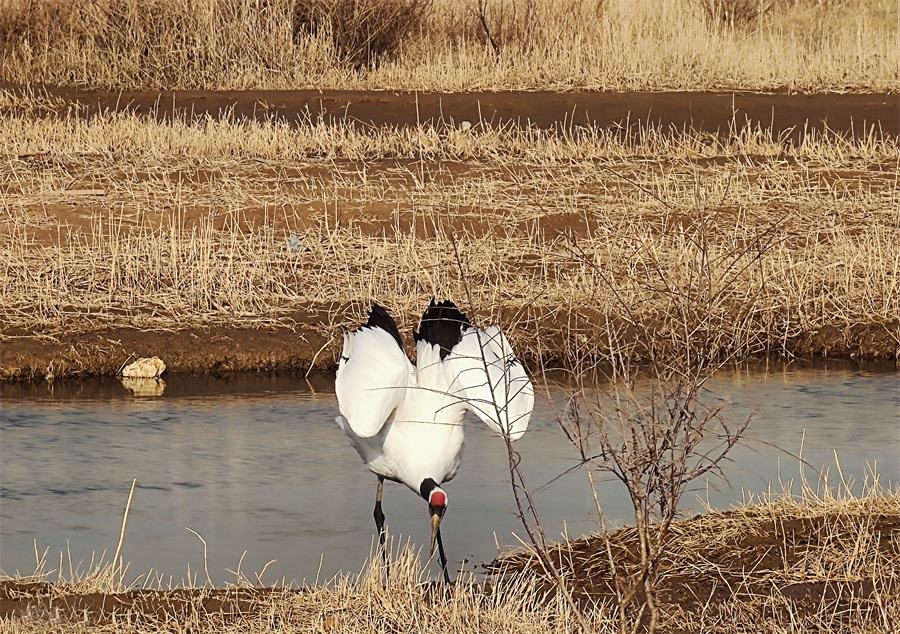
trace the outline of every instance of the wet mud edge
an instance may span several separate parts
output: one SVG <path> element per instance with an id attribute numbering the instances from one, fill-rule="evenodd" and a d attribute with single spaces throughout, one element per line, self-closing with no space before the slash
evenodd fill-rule
<path id="1" fill-rule="evenodd" d="M 34 381 L 70 377 L 113 376 L 128 361 L 139 357 L 160 356 L 167 365 L 167 372 L 220 375 L 238 372 L 327 371 L 335 367 L 342 343 L 341 330 L 329 328 L 325 322 L 312 322 L 289 327 L 258 328 L 235 326 L 215 326 L 174 330 L 143 330 L 135 328 L 111 328 L 51 337 L 22 329 L 0 330 L 0 381 Z M 900 360 L 900 321 L 884 324 L 859 324 L 843 327 L 825 327 L 779 343 L 779 348 L 761 353 L 780 354 L 784 352 L 803 358 L 814 357 L 867 360 Z M 523 356 L 526 363 L 536 367 L 538 361 L 565 367 L 565 338 L 548 335 L 548 356 L 539 360 Z"/>
<path id="2" fill-rule="evenodd" d="M 626 127 L 638 125 L 723 133 L 733 128 L 758 127 L 797 140 L 810 130 L 828 130 L 851 136 L 863 136 L 873 129 L 889 136 L 900 136 L 900 96 L 893 94 L 847 94 L 835 93 L 803 94 L 730 91 L 634 92 L 577 91 L 420 92 L 387 90 L 318 90 L 314 89 L 226 91 L 106 91 L 44 86 L 26 87 L 0 82 L 0 88 L 17 92 L 41 91 L 78 107 L 79 115 L 89 117 L 108 111 L 125 111 L 161 119 L 209 117 L 283 121 L 290 124 L 307 121 L 324 121 L 369 127 L 403 127 L 471 122 L 497 126 L 529 126 L 542 129 L 565 129 L 573 126 Z"/>

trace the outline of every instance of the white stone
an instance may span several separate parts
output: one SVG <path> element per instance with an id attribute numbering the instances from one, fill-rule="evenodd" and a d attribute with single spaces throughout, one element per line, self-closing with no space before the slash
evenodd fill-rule
<path id="1" fill-rule="evenodd" d="M 128 378 L 157 378 L 165 371 L 166 367 L 165 363 L 158 357 L 155 356 L 151 358 L 140 358 L 125 367 L 122 371 L 122 376 Z"/>

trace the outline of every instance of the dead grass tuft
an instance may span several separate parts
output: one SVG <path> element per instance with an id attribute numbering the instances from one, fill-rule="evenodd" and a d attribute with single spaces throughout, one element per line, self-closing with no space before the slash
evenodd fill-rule
<path id="1" fill-rule="evenodd" d="M 357 71 L 367 69 L 395 54 L 405 40 L 420 29 L 431 8 L 431 0 L 295 0 L 293 11 L 293 31 L 295 44 L 307 38 L 314 38 L 323 35 L 329 40 L 339 60 Z"/>
<path id="2" fill-rule="evenodd" d="M 708 19 L 714 24 L 722 24 L 729 27 L 745 27 L 753 25 L 773 10 L 778 2 L 777 0 L 700 0 L 699 4 Z"/>

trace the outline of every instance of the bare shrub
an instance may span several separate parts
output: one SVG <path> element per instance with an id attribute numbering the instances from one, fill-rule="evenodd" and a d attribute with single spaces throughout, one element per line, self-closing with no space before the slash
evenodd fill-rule
<path id="1" fill-rule="evenodd" d="M 615 289 L 609 273 L 590 263 L 591 259 L 571 237 L 570 252 L 583 263 L 594 266 L 602 282 L 610 287 L 616 299 L 613 309 L 616 321 L 629 325 L 628 333 L 643 342 L 642 355 L 649 364 L 649 391 L 635 388 L 636 372 L 628 362 L 613 362 L 612 369 L 621 381 L 607 398 L 592 388 L 582 388 L 569 398 L 566 409 L 558 416 L 558 424 L 577 451 L 592 489 L 611 576 L 611 590 L 618 604 L 619 632 L 656 631 L 660 615 L 655 595 L 660 581 L 660 561 L 667 556 L 671 545 L 670 527 L 680 513 L 680 502 L 690 483 L 712 472 L 721 472 L 721 464 L 746 433 L 751 417 L 732 424 L 722 415 L 721 406 L 707 406 L 702 396 L 707 379 L 736 355 L 738 349 L 721 337 L 725 322 L 742 329 L 755 311 L 761 290 L 753 284 L 746 285 L 738 310 L 732 302 L 739 280 L 759 266 L 763 257 L 777 245 L 780 225 L 777 220 L 743 236 L 721 251 L 714 248 L 714 229 L 704 196 L 696 193 L 693 212 L 696 222 L 679 228 L 686 239 L 680 261 L 686 265 L 686 275 L 675 283 L 668 274 L 672 262 L 640 244 L 638 250 L 647 254 L 646 269 L 632 268 L 628 276 L 637 291 L 637 302 L 626 301 Z M 616 560 L 602 506 L 595 489 L 595 475 L 611 477 L 623 485 L 631 504 L 637 541 L 636 566 Z M 637 319 L 637 306 L 652 297 L 662 300 L 673 320 L 670 328 L 660 329 L 651 321 Z M 672 210 L 664 199 L 657 200 Z"/>
<path id="2" fill-rule="evenodd" d="M 512 0 L 508 3 L 504 0 L 490 6 L 486 0 L 479 0 L 475 11 L 482 34 L 486 42 L 490 44 L 495 54 L 499 56 L 503 47 L 510 43 L 517 43 L 520 47 L 528 48 L 534 45 L 537 22 L 534 0 L 527 0 L 520 6 L 516 0 Z"/>
<path id="3" fill-rule="evenodd" d="M 394 54 L 405 39 L 420 28 L 431 7 L 431 0 L 296 0 L 293 10 L 293 33 L 295 42 L 304 37 L 324 35 L 332 42 L 335 52 L 341 61 L 357 70 L 365 68 Z"/>
<path id="4" fill-rule="evenodd" d="M 606 0 L 571 0 L 556 6 L 534 0 L 479 0 L 469 11 L 474 23 L 459 30 L 459 34 L 466 38 L 474 39 L 490 46 L 496 57 L 500 56 L 503 50 L 513 49 L 521 53 L 529 53 L 539 47 L 545 46 L 559 37 L 559 33 L 547 27 L 557 21 L 560 15 L 600 16 Z"/>
<path id="5" fill-rule="evenodd" d="M 611 364 L 619 382 L 606 397 L 592 385 L 592 373 L 577 374 L 580 389 L 570 396 L 556 420 L 576 451 L 592 489 L 610 573 L 610 589 L 617 602 L 620 633 L 655 632 L 661 615 L 655 596 L 660 583 L 661 563 L 672 547 L 671 524 L 679 517 L 681 499 L 691 483 L 711 473 L 721 473 L 721 466 L 746 433 L 751 417 L 732 423 L 723 416 L 720 405 L 708 406 L 702 397 L 706 380 L 736 354 L 738 349 L 721 338 L 724 323 L 743 324 L 755 310 L 760 290 L 749 284 L 737 311 L 732 303 L 736 285 L 776 244 L 780 223 L 776 221 L 742 237 L 723 251 L 713 249 L 714 230 L 704 197 L 697 192 L 694 202 L 694 223 L 679 228 L 685 238 L 681 259 L 687 274 L 675 283 L 669 274 L 672 262 L 653 249 L 646 251 L 645 271 L 633 267 L 628 274 L 640 298 L 635 304 L 622 299 L 607 271 L 602 271 L 569 235 L 570 253 L 582 263 L 595 268 L 602 283 L 608 285 L 616 298 L 613 309 L 616 321 L 629 325 L 628 333 L 641 341 L 648 368 L 639 375 L 650 374 L 649 387 L 636 388 L 637 371 L 625 360 Z M 632 507 L 637 546 L 633 562 L 622 561 L 614 554 L 602 504 L 596 492 L 595 476 L 612 478 L 623 486 Z M 563 565 L 554 566 L 555 557 L 545 544 L 532 538 L 531 545 L 542 569 L 572 602 L 573 589 Z M 673 320 L 670 328 L 660 329 L 653 322 L 637 318 L 637 306 L 652 297 L 662 301 Z M 521 519 L 530 533 L 543 534 L 529 494 L 521 496 L 528 502 L 526 515 L 518 498 Z M 510 464 L 518 465 L 517 456 L 510 447 Z M 539 524 L 537 529 L 528 526 L 530 520 Z M 527 493 L 523 479 L 518 484 Z"/>
<path id="6" fill-rule="evenodd" d="M 635 632 L 645 626 L 650 633 L 656 629 L 659 617 L 656 594 L 660 579 L 660 561 L 668 555 L 671 544 L 671 525 L 679 517 L 681 500 L 690 483 L 710 473 L 721 473 L 721 464 L 746 433 L 751 417 L 730 424 L 719 406 L 707 406 L 701 396 L 705 377 L 693 376 L 672 383 L 654 376 L 649 392 L 641 393 L 632 385 L 614 388 L 608 399 L 595 390 L 583 389 L 571 398 L 567 408 L 558 419 L 560 427 L 579 454 L 591 487 L 595 490 L 595 475 L 608 476 L 622 484 L 631 504 L 637 541 L 636 566 L 615 558 L 602 506 L 595 492 L 596 507 L 611 577 L 611 589 L 617 599 L 620 632 Z"/>
<path id="7" fill-rule="evenodd" d="M 584 371 L 576 376 L 582 387 L 566 401 L 566 408 L 557 415 L 557 423 L 577 452 L 592 489 L 612 579 L 612 588 L 617 601 L 620 634 L 656 631 L 660 616 L 655 594 L 660 580 L 660 560 L 669 553 L 671 524 L 679 517 L 681 499 L 691 483 L 710 473 L 722 473 L 721 465 L 747 431 L 752 415 L 732 425 L 722 414 L 722 405 L 707 406 L 701 397 L 705 382 L 721 366 L 709 352 L 710 342 L 705 338 L 685 337 L 675 357 L 650 357 L 650 391 L 642 392 L 635 388 L 633 376 L 625 373 L 621 386 L 616 386 L 608 399 L 590 384 L 595 375 Z M 557 559 L 548 545 L 540 516 L 521 469 L 521 456 L 504 433 L 512 492 L 517 510 L 516 514 L 527 534 L 532 554 L 540 564 L 541 573 L 551 580 L 585 631 L 590 630 L 575 598 L 575 590 L 562 561 Z M 638 543 L 638 567 L 617 565 L 602 505 L 596 491 L 594 475 L 610 476 L 624 486 L 631 504 Z M 703 294 L 708 306 L 711 283 L 710 264 L 705 240 L 708 229 L 704 224 L 697 246 L 703 254 L 696 266 L 698 274 L 707 277 Z M 456 241 L 451 239 L 457 268 L 469 305 L 473 305 L 470 283 Z M 509 416 L 509 402 L 493 402 L 497 421 Z M 483 349 L 484 381 L 492 385 Z M 753 247 L 742 246 L 739 260 Z M 510 395 L 508 384 L 500 393 Z"/>
<path id="8" fill-rule="evenodd" d="M 700 6 L 710 23 L 727 25 L 731 27 L 741 27 L 751 25 L 759 19 L 769 13 L 776 5 L 776 0 L 700 0 Z"/>

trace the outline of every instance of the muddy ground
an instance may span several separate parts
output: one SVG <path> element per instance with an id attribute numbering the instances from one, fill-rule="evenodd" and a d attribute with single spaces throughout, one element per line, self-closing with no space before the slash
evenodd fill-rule
<path id="1" fill-rule="evenodd" d="M 524 92 L 420 93 L 397 91 L 338 91 L 302 90 L 264 91 L 171 91 L 115 92 L 46 87 L 28 89 L 80 105 L 86 115 L 109 110 L 123 110 L 166 118 L 176 115 L 219 117 L 226 113 L 240 118 L 279 119 L 289 122 L 303 119 L 352 122 L 368 126 L 404 126 L 465 121 L 495 125 L 531 125 L 540 129 L 587 125 L 604 127 L 637 124 L 692 129 L 709 132 L 726 131 L 733 127 L 756 126 L 796 139 L 806 130 L 831 130 L 855 135 L 864 134 L 872 127 L 892 136 L 900 135 L 900 96 L 891 94 L 810 94 L 719 92 Z M 7 84 L 4 88 L 19 92 L 22 88 Z"/>
<path id="2" fill-rule="evenodd" d="M 0 381 L 27 381 L 71 377 L 112 376 L 126 363 L 136 358 L 162 355 L 169 373 L 192 373 L 218 376 L 236 372 L 327 372 L 335 369 L 340 346 L 340 332 L 334 332 L 330 337 L 321 331 L 320 324 L 312 315 L 307 323 L 298 323 L 295 327 L 245 328 L 220 326 L 169 331 L 144 331 L 132 328 L 114 328 L 59 337 L 36 336 L 27 332 L 8 330 L 0 348 Z M 893 324 L 862 324 L 845 329 L 830 327 L 803 336 L 787 344 L 797 357 L 871 360 L 893 360 L 900 323 Z M 539 361 L 552 364 L 554 358 L 526 359 L 528 365 L 537 366 Z"/>
<path id="3" fill-rule="evenodd" d="M 452 94 L 329 91 L 189 92 L 102 92 L 47 88 L 49 94 L 80 105 L 84 115 L 109 110 L 128 110 L 165 117 L 173 113 L 218 116 L 225 112 L 258 118 L 277 117 L 289 121 L 305 116 L 333 118 L 373 126 L 404 126 L 419 122 L 481 120 L 510 125 L 529 124 L 544 128 L 589 123 L 601 126 L 619 126 L 630 121 L 713 131 L 726 130 L 735 122 L 768 128 L 788 139 L 808 129 L 828 129 L 849 135 L 861 134 L 870 125 L 890 135 L 900 135 L 900 97 L 893 95 L 810 95 L 719 93 L 486 93 Z M 0 381 L 114 374 L 129 358 L 162 354 L 170 372 L 228 373 L 236 371 L 327 370 L 335 366 L 341 333 L 327 325 L 359 311 L 357 306 L 333 305 L 301 307 L 286 320 L 293 325 L 215 325 L 150 331 L 116 325 L 73 326 L 71 334 L 0 325 Z M 900 350 L 900 319 L 887 323 L 861 323 L 820 328 L 782 343 L 796 356 L 896 359 Z M 74 170 L 70 189 L 61 200 L 42 201 L 33 234 L 37 242 L 57 240 L 57 226 L 86 229 L 95 211 L 122 205 Z M 388 197 L 381 201 L 362 200 L 343 202 L 335 218 L 375 235 L 396 223 L 398 203 Z M 332 167 L 312 164 L 294 173 L 289 169 L 272 167 L 269 176 L 280 191 L 289 191 L 291 178 L 306 188 L 314 179 L 332 179 Z M 578 212 L 541 217 L 544 232 L 578 235 L 584 228 L 584 217 Z M 491 167 L 447 162 L 428 167 L 452 185 Z M 383 170 L 387 184 L 415 179 L 411 163 L 397 160 L 384 165 L 369 164 L 370 179 Z M 210 193 L 226 174 L 200 172 L 175 175 L 194 185 L 208 180 Z M 170 211 L 166 203 L 151 199 L 140 218 L 158 220 Z M 320 201 L 299 212 L 301 223 L 314 224 L 327 210 Z M 217 201 L 201 198 L 184 212 L 188 221 L 209 211 Z M 895 165 L 877 166 L 866 177 L 892 179 Z M 242 212 L 245 223 L 263 218 L 268 211 L 247 209 Z M 603 174 L 608 187 L 630 186 L 630 181 Z M 589 328 L 592 314 L 588 310 L 572 318 Z M 513 223 L 528 224 L 532 219 L 500 218 L 507 228 Z M 857 175 L 823 174 L 823 182 L 844 177 L 852 180 Z M 481 231 L 490 231 L 479 208 Z M 269 179 L 258 183 L 263 193 Z M 266 175 L 258 165 L 255 174 Z M 153 196 L 166 197 L 165 190 Z"/>

